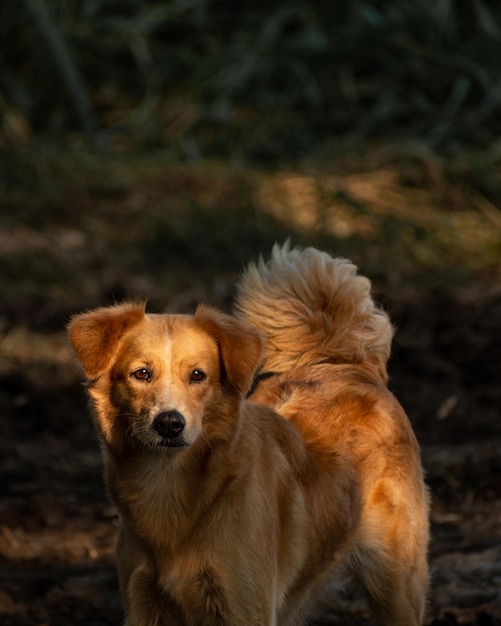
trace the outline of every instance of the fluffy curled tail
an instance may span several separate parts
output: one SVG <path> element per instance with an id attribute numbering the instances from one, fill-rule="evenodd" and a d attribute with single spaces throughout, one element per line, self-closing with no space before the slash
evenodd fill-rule
<path id="1" fill-rule="evenodd" d="M 288 243 L 282 246 L 274 244 L 270 261 L 266 264 L 261 257 L 258 263 L 250 265 L 241 278 L 236 300 L 236 314 L 264 332 L 266 343 L 263 366 L 268 371 L 283 372 L 295 367 L 327 362 L 353 364 L 369 360 L 376 361 L 381 370 L 385 371 L 390 352 L 393 329 L 387 314 L 376 306 L 371 296 L 371 283 L 367 278 L 357 274 L 357 268 L 349 261 L 331 256 L 313 248 L 291 249 Z"/>

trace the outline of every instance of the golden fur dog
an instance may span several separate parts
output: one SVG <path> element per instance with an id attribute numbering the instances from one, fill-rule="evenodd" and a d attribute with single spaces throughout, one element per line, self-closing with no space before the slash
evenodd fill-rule
<path id="1" fill-rule="evenodd" d="M 387 318 L 375 309 L 368 292 L 368 281 L 355 275 L 351 265 L 341 265 L 317 251 L 299 252 L 276 248 L 271 266 L 251 267 L 242 281 L 238 302 L 239 314 L 264 329 L 264 353 L 261 333 L 246 322 L 202 306 L 193 316 L 146 314 L 143 305 L 129 303 L 76 315 L 69 327 L 70 337 L 88 379 L 88 387 L 102 444 L 108 490 L 121 515 L 117 551 L 118 577 L 129 626 L 191 625 L 264 626 L 303 624 L 308 607 L 334 571 L 343 565 L 356 573 L 368 591 L 380 626 L 416 626 L 421 624 L 426 580 L 427 507 L 416 442 L 404 412 L 384 386 L 391 331 Z M 250 401 L 244 398 L 259 363 L 262 368 Z"/>
<path id="2" fill-rule="evenodd" d="M 312 248 L 291 250 L 286 246 L 274 246 L 270 263 L 252 264 L 242 278 L 236 303 L 237 313 L 241 319 L 260 328 L 265 334 L 265 347 L 251 400 L 269 406 L 294 423 L 306 444 L 307 451 L 325 470 L 333 457 L 356 463 L 360 503 L 359 517 L 350 530 L 347 566 L 365 588 L 379 625 L 388 626 L 417 626 L 422 624 L 427 590 L 428 498 L 422 475 L 418 445 L 404 411 L 387 388 L 387 363 L 393 331 L 387 315 L 376 307 L 370 295 L 370 281 L 358 274 L 352 264 Z M 330 489 L 340 492 L 336 476 Z M 318 489 L 313 483 L 307 489 Z M 311 510 L 314 519 L 318 512 Z"/>

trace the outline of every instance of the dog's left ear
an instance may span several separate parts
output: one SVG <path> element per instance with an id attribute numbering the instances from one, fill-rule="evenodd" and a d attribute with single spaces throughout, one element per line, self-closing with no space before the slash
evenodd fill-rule
<path id="1" fill-rule="evenodd" d="M 263 340 L 259 330 L 231 316 L 205 305 L 200 305 L 195 314 L 195 321 L 207 332 L 215 338 L 218 343 L 227 379 L 231 386 L 243 394 L 247 393 L 252 384 L 253 378 L 261 357 L 263 346 Z"/>

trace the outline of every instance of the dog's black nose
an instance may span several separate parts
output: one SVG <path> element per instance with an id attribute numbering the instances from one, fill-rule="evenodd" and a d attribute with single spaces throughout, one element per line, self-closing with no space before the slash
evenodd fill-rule
<path id="1" fill-rule="evenodd" d="M 155 419 L 153 423 L 153 427 L 162 437 L 169 438 L 173 438 L 179 436 L 183 430 L 186 424 L 185 420 L 182 414 L 175 410 L 160 413 Z"/>

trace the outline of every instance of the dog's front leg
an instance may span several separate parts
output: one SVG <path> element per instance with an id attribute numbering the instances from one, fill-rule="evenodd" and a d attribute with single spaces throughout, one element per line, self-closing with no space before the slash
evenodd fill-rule
<path id="1" fill-rule="evenodd" d="M 230 578 L 224 569 L 207 566 L 201 568 L 191 576 L 186 579 L 182 589 L 177 597 L 182 605 L 188 626 L 276 626 L 276 615 L 268 593 L 260 593 L 251 585 L 242 586 L 237 574 Z M 216 571 L 221 572 L 217 576 Z"/>
<path id="2" fill-rule="evenodd" d="M 158 625 L 158 612 L 154 610 L 158 603 L 155 598 L 154 583 L 151 570 L 148 566 L 148 560 L 143 548 L 136 535 L 129 524 L 127 518 L 120 516 L 119 529 L 117 541 L 117 573 L 119 586 L 126 616 L 126 626 L 140 626 L 148 624 L 154 626 Z"/>
<path id="3" fill-rule="evenodd" d="M 126 626 L 187 626 L 187 622 L 180 606 L 164 592 L 159 589 L 158 582 L 146 568 L 138 568 L 132 575 L 128 583 L 126 605 L 127 609 L 126 620 Z"/>
<path id="4" fill-rule="evenodd" d="M 169 599 L 168 594 L 162 591 L 159 587 L 157 578 L 153 574 L 153 566 L 136 534 L 132 529 L 126 518 L 121 517 L 119 527 L 117 546 L 117 568 L 118 580 L 126 616 L 126 626 L 185 626 L 186 622 L 177 604 Z"/>
<path id="5" fill-rule="evenodd" d="M 225 587 L 209 567 L 202 567 L 187 578 L 180 594 L 189 626 L 232 626 L 231 613 Z"/>
<path id="6" fill-rule="evenodd" d="M 126 626 L 160 626 L 160 609 L 157 591 L 155 587 L 155 582 L 149 571 L 144 568 L 137 568 L 130 577 L 124 596 L 124 601 L 126 609 Z"/>

